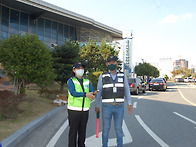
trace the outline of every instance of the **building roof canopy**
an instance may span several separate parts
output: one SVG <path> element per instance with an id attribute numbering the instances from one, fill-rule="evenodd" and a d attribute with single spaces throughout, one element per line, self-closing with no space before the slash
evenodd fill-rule
<path id="1" fill-rule="evenodd" d="M 40 17 L 44 17 L 50 19 L 63 23 L 78 27 L 93 29 L 101 31 L 104 31 L 112 35 L 114 39 L 122 39 L 122 31 L 120 31 L 118 30 L 98 22 L 92 19 L 87 17 L 73 12 L 62 8 L 51 4 L 41 0 L 0 0 L 0 2 L 4 5 L 8 6 L 15 9 L 19 9 L 20 10 L 28 13 L 34 16 L 35 18 L 36 19 Z"/>

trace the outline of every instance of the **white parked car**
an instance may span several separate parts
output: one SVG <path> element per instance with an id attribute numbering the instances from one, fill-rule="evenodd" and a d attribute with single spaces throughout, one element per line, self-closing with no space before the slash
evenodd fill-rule
<path id="1" fill-rule="evenodd" d="M 184 82 L 194 82 L 194 79 L 193 79 L 189 77 L 185 78 L 184 77 Z"/>

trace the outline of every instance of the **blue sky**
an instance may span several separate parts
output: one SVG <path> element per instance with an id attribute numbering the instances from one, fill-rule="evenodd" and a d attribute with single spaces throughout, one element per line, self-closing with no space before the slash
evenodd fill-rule
<path id="1" fill-rule="evenodd" d="M 141 59 L 143 59 L 147 62 L 159 62 L 159 58 L 172 58 L 172 61 L 181 58 L 185 59 L 189 61 L 189 68 L 192 65 L 196 66 L 196 1 L 194 0 L 44 0 L 46 1 L 66 9 L 80 14 L 91 18 L 99 22 L 117 29 L 123 31 L 133 31 L 133 63 L 137 62 L 141 62 Z"/>

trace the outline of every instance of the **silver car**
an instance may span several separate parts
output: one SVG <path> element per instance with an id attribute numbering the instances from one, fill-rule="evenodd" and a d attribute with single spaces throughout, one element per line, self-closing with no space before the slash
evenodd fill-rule
<path id="1" fill-rule="evenodd" d="M 131 94 L 134 94 L 138 95 L 140 91 L 144 93 L 146 92 L 146 85 L 138 78 L 128 78 L 128 81 L 130 89 Z"/>

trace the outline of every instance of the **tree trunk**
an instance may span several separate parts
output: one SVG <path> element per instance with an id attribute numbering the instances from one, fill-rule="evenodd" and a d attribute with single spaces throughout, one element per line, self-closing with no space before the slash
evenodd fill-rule
<path id="1" fill-rule="evenodd" d="M 25 80 L 23 79 L 20 85 L 20 94 L 25 94 L 25 86 L 26 88 Z"/>
<path id="2" fill-rule="evenodd" d="M 63 82 L 61 82 L 60 86 L 60 90 L 62 94 L 65 86 L 65 83 Z"/>
<path id="3" fill-rule="evenodd" d="M 19 85 L 18 78 L 15 83 L 15 92 L 14 92 L 17 96 L 19 92 L 18 93 L 19 89 Z"/>

